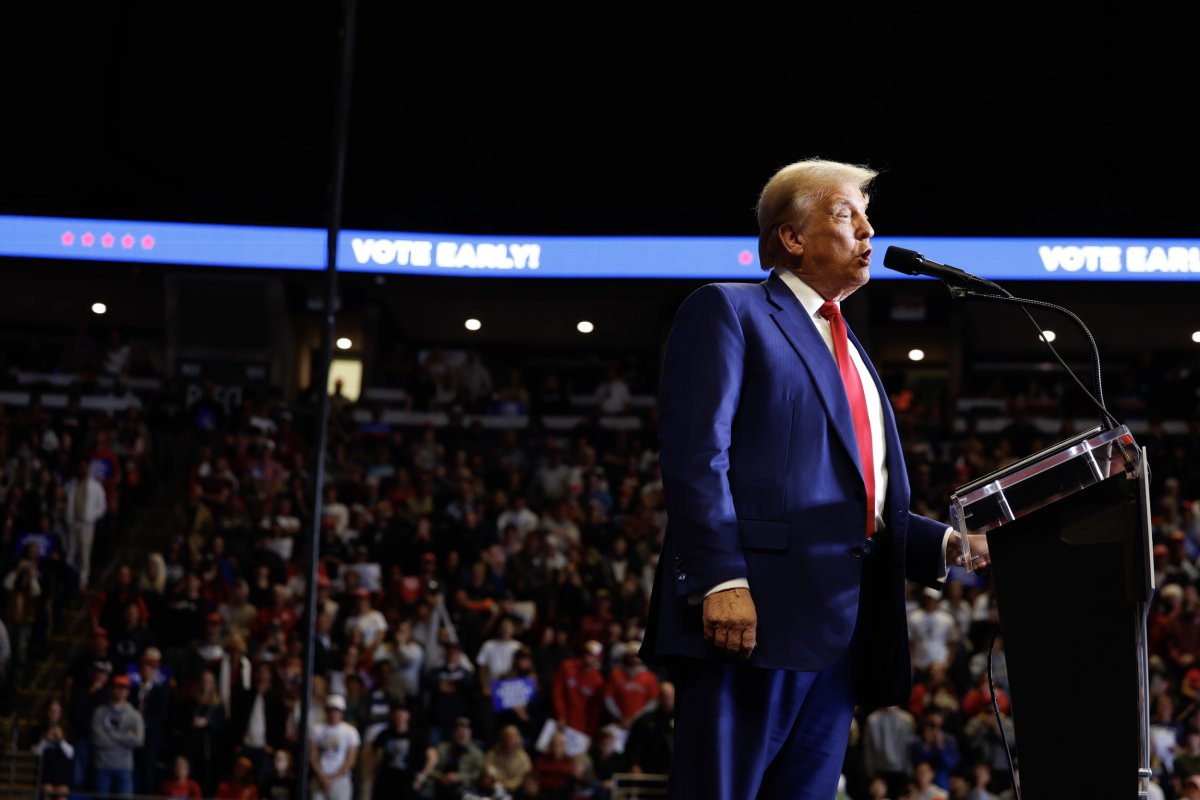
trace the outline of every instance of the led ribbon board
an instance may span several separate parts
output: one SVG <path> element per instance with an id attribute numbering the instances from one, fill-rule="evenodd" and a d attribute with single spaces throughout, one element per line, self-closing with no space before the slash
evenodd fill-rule
<path id="1" fill-rule="evenodd" d="M 682 237 L 464 236 L 422 233 L 347 230 L 338 234 L 337 266 L 340 271 L 359 273 L 519 278 L 759 280 L 756 238 L 750 237 Z M 0 216 L 0 257 L 81 260 L 271 269 L 324 270 L 326 232 L 322 229 L 10 216 Z M 873 279 L 913 279 L 882 266 L 883 253 L 892 245 L 918 251 L 929 258 L 990 280 L 1121 281 L 1200 281 L 1200 240 L 1183 239 L 915 237 L 874 237 Z"/>
<path id="2" fill-rule="evenodd" d="M 34 258 L 279 269 L 317 270 L 325 268 L 325 231 L 318 229 L 38 217 L 0 216 L 0 256 Z"/>

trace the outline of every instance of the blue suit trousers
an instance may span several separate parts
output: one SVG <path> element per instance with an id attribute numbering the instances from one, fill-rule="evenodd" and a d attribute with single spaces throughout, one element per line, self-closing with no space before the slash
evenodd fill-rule
<path id="1" fill-rule="evenodd" d="M 671 800 L 832 800 L 841 774 L 854 711 L 855 680 L 859 650 L 856 637 L 844 655 L 823 670 L 815 672 L 755 668 L 736 661 L 681 660 L 676 675 L 675 753 L 688 756 L 672 760 L 667 797 Z"/>

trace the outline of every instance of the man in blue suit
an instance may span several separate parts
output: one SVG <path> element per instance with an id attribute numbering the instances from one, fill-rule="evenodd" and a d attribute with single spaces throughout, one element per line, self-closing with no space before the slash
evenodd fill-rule
<path id="1" fill-rule="evenodd" d="M 830 800 L 836 791 L 855 703 L 871 707 L 907 702 L 912 684 L 905 609 L 905 578 L 939 589 L 947 567 L 963 553 L 957 534 L 944 524 L 909 512 L 909 486 L 896 424 L 883 387 L 866 353 L 841 319 L 839 304 L 868 281 L 873 231 L 866 213 L 874 169 L 817 159 L 787 165 L 762 190 L 757 209 L 761 266 L 771 274 L 761 283 L 710 283 L 691 294 L 679 308 L 667 343 L 660 393 L 660 460 L 668 517 L 641 658 L 672 667 L 676 689 L 675 746 L 667 796 L 686 800 Z M 984 537 L 971 537 L 973 552 L 986 550 Z"/>

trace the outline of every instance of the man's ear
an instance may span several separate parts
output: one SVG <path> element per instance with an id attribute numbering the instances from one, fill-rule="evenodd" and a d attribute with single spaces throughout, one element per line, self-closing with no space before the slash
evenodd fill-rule
<path id="1" fill-rule="evenodd" d="M 776 234 L 779 238 L 781 245 L 786 252 L 794 256 L 802 256 L 804 251 L 804 238 L 798 226 L 793 223 L 789 222 L 780 225 L 777 230 Z"/>

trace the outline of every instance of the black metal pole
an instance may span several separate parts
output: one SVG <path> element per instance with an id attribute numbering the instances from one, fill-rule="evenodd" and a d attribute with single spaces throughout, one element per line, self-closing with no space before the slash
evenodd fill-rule
<path id="1" fill-rule="evenodd" d="M 352 81 L 354 30 L 356 0 L 342 0 L 338 35 L 339 41 L 338 81 L 335 91 L 334 130 L 331 150 L 326 257 L 326 282 L 322 358 L 311 385 L 319 390 L 318 432 L 314 451 L 313 490 L 309 579 L 307 583 L 308 623 L 306 634 L 306 665 L 301 697 L 298 762 L 299 798 L 310 798 L 309 735 L 309 714 L 315 665 L 315 639 L 320 538 L 330 401 L 327 383 L 333 355 L 336 317 L 338 308 L 336 252 L 341 220 L 349 105 Z"/>

